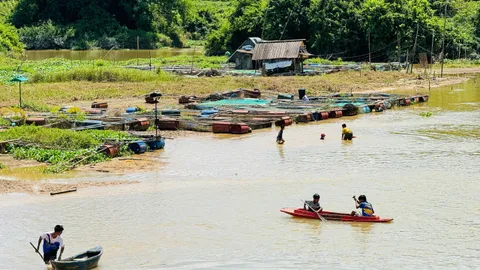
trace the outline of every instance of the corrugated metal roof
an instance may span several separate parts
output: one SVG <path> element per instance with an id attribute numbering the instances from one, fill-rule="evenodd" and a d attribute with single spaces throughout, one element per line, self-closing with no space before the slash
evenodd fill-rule
<path id="1" fill-rule="evenodd" d="M 254 49 L 253 54 L 252 60 L 261 60 L 284 59 L 290 59 L 299 58 L 300 50 L 303 45 L 303 40 L 283 40 L 281 41 L 263 41 L 257 44 Z"/>

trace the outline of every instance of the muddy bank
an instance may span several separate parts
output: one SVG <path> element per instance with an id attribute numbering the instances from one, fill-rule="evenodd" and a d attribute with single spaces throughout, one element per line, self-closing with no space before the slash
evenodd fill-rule
<path id="1" fill-rule="evenodd" d="M 88 181 L 69 184 L 52 183 L 44 182 L 38 182 L 19 180 L 0 180 L 0 194 L 15 193 L 23 193 L 39 195 L 50 195 L 50 193 L 54 193 L 71 190 L 76 190 L 84 188 L 93 187 L 115 186 L 119 185 L 132 184 L 139 183 L 136 181 Z"/>
<path id="2" fill-rule="evenodd" d="M 79 167 L 73 170 L 75 172 L 89 172 L 93 171 L 105 173 L 120 174 L 130 173 L 151 171 L 162 167 L 166 165 L 166 162 L 160 161 L 158 158 L 158 151 L 156 152 L 151 152 L 139 155 L 136 155 L 128 157 L 123 157 L 115 158 L 111 160 L 105 162 L 87 165 Z"/>

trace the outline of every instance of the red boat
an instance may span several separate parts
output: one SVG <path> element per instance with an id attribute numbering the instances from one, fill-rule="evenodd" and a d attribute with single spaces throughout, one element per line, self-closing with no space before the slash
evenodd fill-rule
<path id="1" fill-rule="evenodd" d="M 353 216 L 347 213 L 342 213 L 323 211 L 319 213 L 322 217 L 329 221 L 357 222 L 374 222 L 379 223 L 390 222 L 394 219 L 390 218 L 381 218 L 378 216 Z M 316 213 L 300 208 L 296 209 L 292 208 L 284 208 L 279 211 L 297 217 L 315 219 L 320 219 Z"/>

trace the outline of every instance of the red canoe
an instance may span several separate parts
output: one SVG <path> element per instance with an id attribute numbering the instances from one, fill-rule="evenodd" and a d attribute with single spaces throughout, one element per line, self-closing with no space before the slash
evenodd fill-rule
<path id="1" fill-rule="evenodd" d="M 321 216 L 330 221 L 358 222 L 390 222 L 394 219 L 390 218 L 381 218 L 377 216 L 368 216 L 370 217 L 362 216 L 353 216 L 347 213 L 341 213 L 333 212 L 324 211 L 320 212 Z M 320 219 L 316 213 L 300 208 L 296 209 L 292 208 L 284 208 L 279 211 L 297 217 L 315 219 Z"/>

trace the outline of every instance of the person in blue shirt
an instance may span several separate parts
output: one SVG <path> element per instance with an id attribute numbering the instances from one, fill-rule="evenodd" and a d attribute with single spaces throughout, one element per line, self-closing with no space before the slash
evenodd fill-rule
<path id="1" fill-rule="evenodd" d="M 356 206 L 357 209 L 361 208 L 361 216 L 371 216 L 374 214 L 374 210 L 372 204 L 368 202 L 366 196 L 364 195 L 360 195 L 357 200 L 356 196 L 353 196 Z M 360 216 L 360 213 L 355 212 L 357 211 L 352 211 L 352 216 L 356 216 L 354 215 Z"/>

